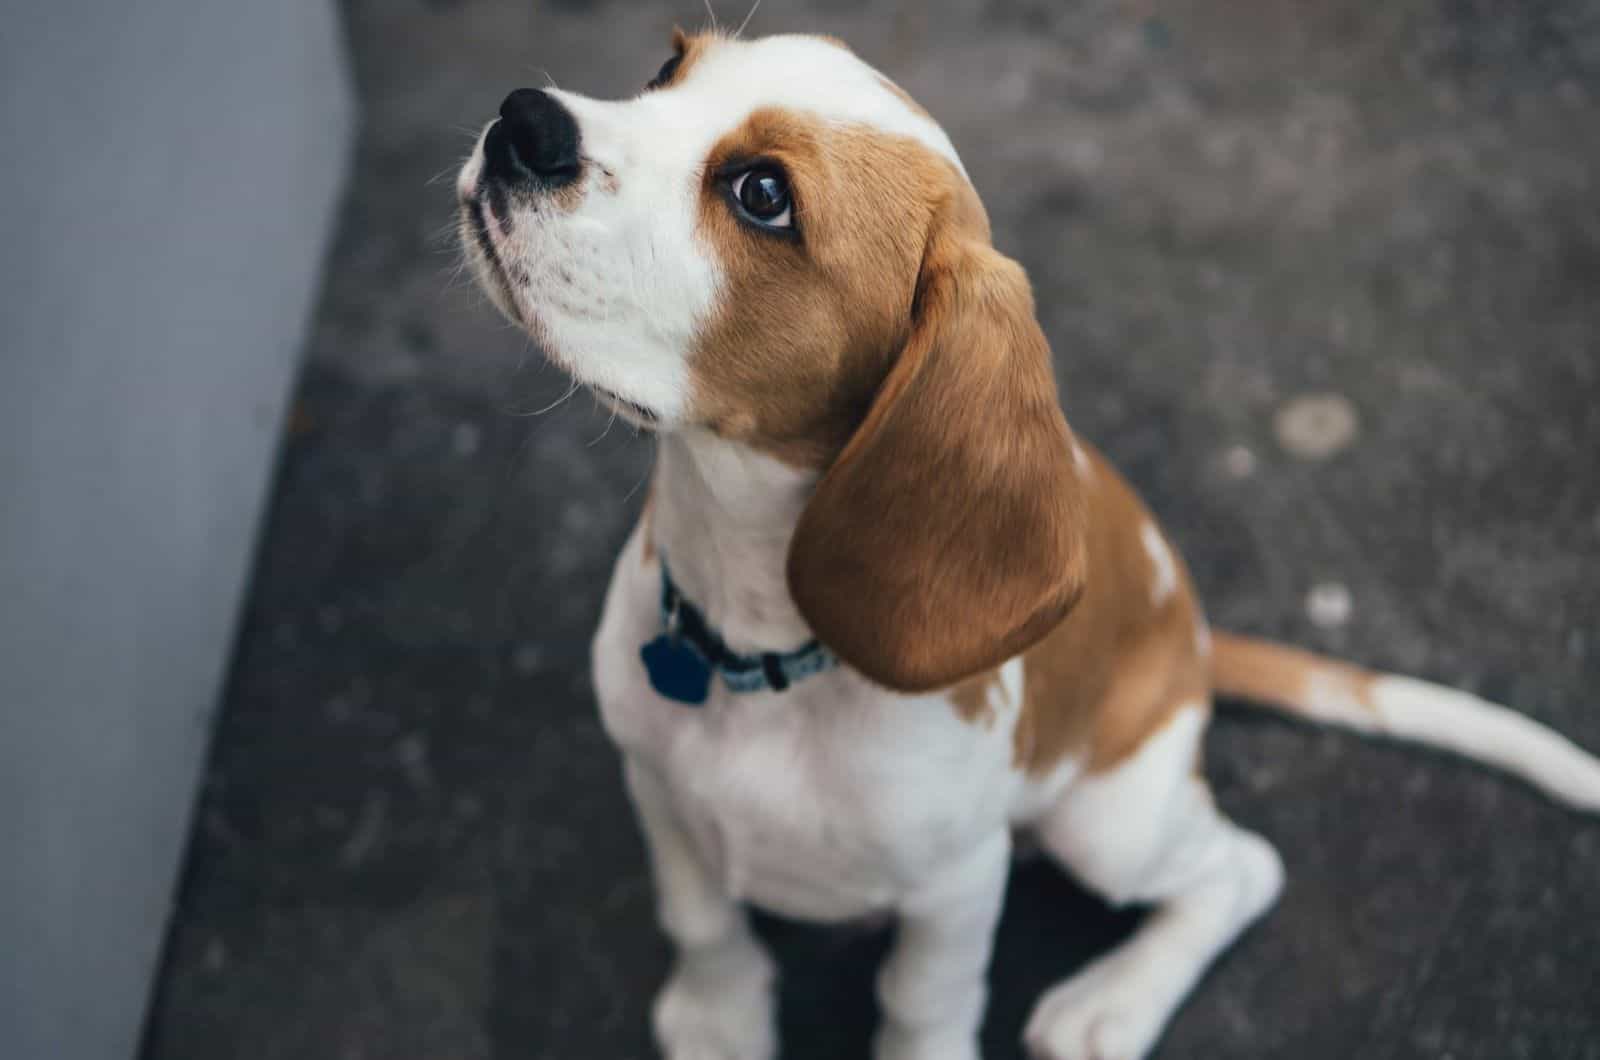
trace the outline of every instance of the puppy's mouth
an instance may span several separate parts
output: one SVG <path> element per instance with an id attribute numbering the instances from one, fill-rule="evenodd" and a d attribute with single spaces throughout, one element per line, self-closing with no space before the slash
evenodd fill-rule
<path id="1" fill-rule="evenodd" d="M 485 263 L 489 282 L 495 285 L 508 304 L 512 304 L 510 275 L 501 259 L 490 232 L 490 223 L 482 194 L 470 196 L 464 203 L 472 238 Z"/>
<path id="2" fill-rule="evenodd" d="M 508 266 L 496 246 L 494 232 L 510 226 L 510 217 L 503 198 L 497 199 L 495 185 L 486 186 L 481 182 L 472 191 L 462 193 L 462 203 L 472 240 L 484 261 L 484 280 L 494 287 L 504 304 L 514 310 L 517 304 L 512 294 L 515 279 L 520 279 L 517 266 Z M 584 380 L 580 380 L 609 408 L 627 421 L 642 429 L 651 429 L 660 424 L 660 416 L 656 411 L 609 388 Z M 561 362 L 562 358 L 553 355 L 552 360 Z"/>

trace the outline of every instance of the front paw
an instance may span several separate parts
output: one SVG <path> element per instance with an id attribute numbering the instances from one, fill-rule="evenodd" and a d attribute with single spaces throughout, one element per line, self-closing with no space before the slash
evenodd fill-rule
<path id="1" fill-rule="evenodd" d="M 777 1054 L 773 991 L 776 970 L 770 958 L 752 939 L 744 938 L 715 948 L 682 954 L 670 978 L 656 998 L 653 1015 L 656 1037 L 666 1060 L 772 1060 Z"/>
<path id="2" fill-rule="evenodd" d="M 1046 993 L 1037 1004 L 1025 1030 L 1024 1044 L 1032 1060 L 1142 1060 L 1152 1048 L 1181 991 L 1165 986 L 1161 967 L 1140 962 L 1142 954 L 1132 949 L 1109 954 Z"/>

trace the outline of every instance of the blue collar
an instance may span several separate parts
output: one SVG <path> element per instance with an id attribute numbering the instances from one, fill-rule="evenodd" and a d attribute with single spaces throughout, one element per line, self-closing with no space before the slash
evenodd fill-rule
<path id="1" fill-rule="evenodd" d="M 641 647 L 641 657 L 653 688 L 664 697 L 695 707 L 707 701 L 712 673 L 720 674 L 725 686 L 733 693 L 765 691 L 782 692 L 799 681 L 837 665 L 835 657 L 815 639 L 793 651 L 741 654 L 731 651 L 718 633 L 711 629 L 700 610 L 684 597 L 672 580 L 663 559 L 661 607 L 663 632 Z"/>

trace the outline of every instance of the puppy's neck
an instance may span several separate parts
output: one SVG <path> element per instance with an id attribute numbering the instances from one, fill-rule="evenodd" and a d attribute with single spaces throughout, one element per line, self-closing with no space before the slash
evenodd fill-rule
<path id="1" fill-rule="evenodd" d="M 653 498 L 652 532 L 656 549 L 666 558 L 673 580 L 735 651 L 789 651 L 813 638 L 788 591 L 785 569 L 790 541 L 801 513 L 819 477 L 815 472 L 799 471 L 743 445 L 718 438 L 698 428 L 661 434 Z"/>

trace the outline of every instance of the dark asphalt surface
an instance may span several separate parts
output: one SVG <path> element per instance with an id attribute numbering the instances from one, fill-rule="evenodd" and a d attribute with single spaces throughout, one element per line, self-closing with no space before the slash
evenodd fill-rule
<path id="1" fill-rule="evenodd" d="M 1503 700 L 1600 749 L 1600 474 L 1600 11 L 1594 3 L 1467 0 L 1099 0 L 765 2 L 752 31 L 809 28 L 843 36 L 945 122 L 993 216 L 998 244 L 1031 270 L 1070 420 L 1127 471 L 1187 554 L 1215 622 L 1448 682 Z M 698 4 L 350 0 L 346 23 L 367 115 L 206 780 L 145 1060 L 615 1060 L 648 1057 L 647 1000 L 667 970 L 638 837 L 591 701 L 586 653 L 611 561 L 638 509 L 652 446 L 578 398 L 553 408 L 567 385 L 453 270 L 451 171 L 507 89 L 545 79 L 602 96 L 634 91 L 661 65 L 670 24 L 702 20 Z M 1512 1060 L 1600 1059 L 1600 824 L 1551 807 L 1520 786 L 1440 756 L 1224 712 L 1209 742 L 1209 772 L 1228 811 L 1278 844 L 1291 874 L 1284 901 L 1206 979 L 1166 1036 L 1159 1057 Z M 1040 861 L 1017 869 L 995 958 L 986 1055 L 1012 1059 L 1033 998 L 1127 931 L 1134 916 L 1110 912 Z M 787 1058 L 863 1058 L 872 1017 L 871 978 L 885 935 L 765 923 L 783 963 Z M 1353 432 L 1332 454 L 1308 458 L 1294 402 L 1311 394 L 1354 416 Z"/>

